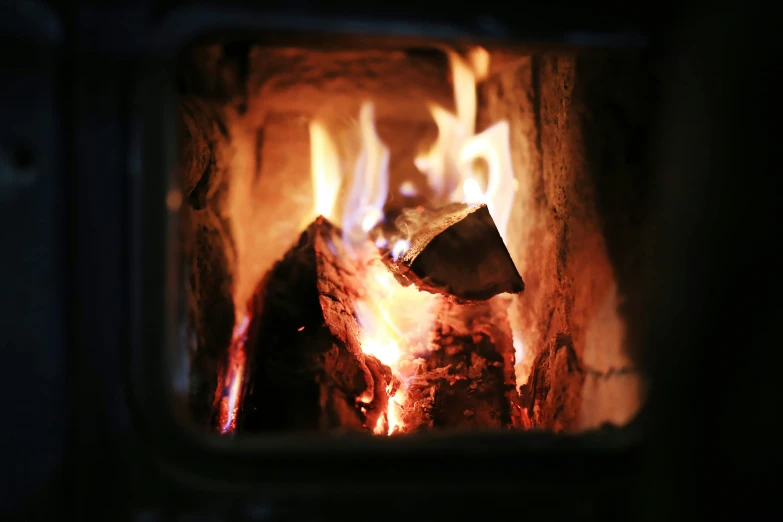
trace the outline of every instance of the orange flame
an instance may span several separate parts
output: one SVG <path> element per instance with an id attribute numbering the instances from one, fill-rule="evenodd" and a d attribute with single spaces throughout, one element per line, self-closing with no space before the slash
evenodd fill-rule
<path id="1" fill-rule="evenodd" d="M 479 134 L 474 134 L 477 107 L 476 80 L 486 78 L 489 70 L 489 54 L 483 48 L 475 48 L 464 58 L 452 51 L 448 52 L 453 77 L 456 115 L 432 103 L 429 108 L 439 130 L 437 140 L 429 152 L 415 159 L 415 164 L 428 178 L 436 204 L 458 201 L 486 203 L 503 238 L 514 196 L 509 187 L 514 187 L 509 146 L 508 123 L 500 122 Z M 390 434 L 405 430 L 400 417 L 406 402 L 406 384 L 415 371 L 414 361 L 429 351 L 428 338 L 434 318 L 435 296 L 411 287 L 403 287 L 391 274 L 375 252 L 362 252 L 365 260 L 362 276 L 364 287 L 363 298 L 356 303 L 354 312 L 361 327 L 360 338 L 362 350 L 390 367 L 403 386 L 389 397 L 388 411 L 372 429 L 376 434 Z M 378 137 L 375 127 L 373 105 L 367 101 L 361 108 L 359 118 L 361 146 L 350 187 L 350 193 L 343 207 L 341 219 L 346 244 L 361 245 L 370 232 L 384 217 L 383 209 L 389 190 L 389 149 Z M 310 127 L 313 186 L 315 191 L 315 212 L 328 216 L 332 213 L 340 182 L 338 153 L 324 127 L 314 121 Z M 389 247 L 390 254 L 396 261 L 410 246 L 408 238 L 375 237 L 375 244 L 382 248 Z M 488 173 L 484 189 L 472 165 L 477 158 L 485 159 Z M 400 187 L 402 194 L 414 194 L 415 187 Z"/>
<path id="2" fill-rule="evenodd" d="M 449 50 L 454 88 L 456 115 L 432 103 L 429 108 L 438 128 L 438 139 L 428 153 L 416 158 L 415 164 L 427 177 L 434 194 L 435 205 L 452 201 L 485 202 L 503 239 L 514 195 L 510 187 L 515 187 L 509 148 L 509 128 L 506 122 L 499 122 L 481 133 L 475 134 L 477 104 L 476 81 L 485 78 L 489 71 L 489 53 L 477 47 L 464 58 Z M 429 350 L 428 338 L 434 318 L 435 295 L 400 285 L 374 251 L 363 269 L 364 293 L 354 312 L 361 327 L 360 340 L 363 352 L 374 355 L 390 368 L 404 386 L 389 397 L 389 409 L 372 431 L 389 435 L 404 430 L 401 414 L 407 401 L 406 384 L 415 371 L 414 361 Z M 345 242 L 350 245 L 360 245 L 384 217 L 383 210 L 389 191 L 389 149 L 380 139 L 375 128 L 373 104 L 367 102 L 362 105 L 359 116 L 361 148 L 354 170 L 348 198 L 343 206 L 339 224 L 335 208 L 342 180 L 341 163 L 335 144 L 322 121 L 310 122 L 311 173 L 314 196 L 313 214 L 325 216 L 343 228 Z M 232 142 L 238 150 L 232 168 L 233 176 L 227 204 L 234 240 L 234 298 L 237 318 L 228 352 L 228 364 L 219 384 L 219 430 L 228 434 L 235 429 L 246 359 L 245 348 L 251 318 L 239 304 L 249 302 L 260 275 L 259 248 L 263 248 L 263 240 L 250 225 L 259 211 L 256 178 L 257 169 L 252 166 L 254 135 L 232 135 Z M 393 259 L 401 256 L 411 244 L 406 239 L 378 237 L 375 245 L 389 246 Z M 472 164 L 479 158 L 485 159 L 488 169 L 486 184 L 482 183 Z M 401 187 L 402 194 L 415 194 L 415 187 Z"/>
<path id="3" fill-rule="evenodd" d="M 383 210 L 388 195 L 390 150 L 380 139 L 375 128 L 373 103 L 365 102 L 361 107 L 359 117 L 360 152 L 356 161 L 347 199 L 343 205 L 341 221 L 345 243 L 356 248 L 352 253 L 364 259 L 362 275 L 365 296 L 355 304 L 354 312 L 361 327 L 360 341 L 363 352 L 376 357 L 391 368 L 396 376 L 403 382 L 412 375 L 405 369 L 413 366 L 408 363 L 427 349 L 427 338 L 433 318 L 430 309 L 435 300 L 434 296 L 399 284 L 383 263 L 376 251 L 368 252 L 361 248 L 369 234 L 384 217 Z M 324 126 L 317 122 L 310 124 L 313 186 L 316 212 L 336 220 L 333 211 L 340 183 L 339 154 Z M 390 397 L 388 410 L 373 428 L 375 434 L 390 434 L 401 429 L 400 413 L 405 391 L 396 391 L 394 396 Z M 400 256 L 410 245 L 402 239 L 392 245 L 393 255 Z M 376 245 L 385 246 L 388 241 L 382 236 L 375 239 Z"/>
<path id="4" fill-rule="evenodd" d="M 339 163 L 339 157 L 336 147 L 324 125 L 318 121 L 312 121 L 309 126 L 311 154 L 311 171 L 314 199 L 314 206 L 312 215 L 308 217 L 307 222 L 320 215 L 334 222 L 333 212 L 341 182 L 341 175 Z"/>
<path id="5" fill-rule="evenodd" d="M 477 100 L 476 91 L 476 80 L 486 78 L 489 70 L 489 54 L 483 48 L 477 48 L 468 53 L 467 60 L 454 52 L 449 52 L 455 98 L 456 115 L 434 104 L 430 104 L 430 111 L 438 129 L 438 138 L 429 151 L 415 159 L 415 166 L 426 175 L 438 203 L 458 201 L 470 203 L 486 203 L 501 236 L 505 240 L 516 188 L 510 151 L 509 128 L 507 121 L 501 121 L 476 135 L 475 126 Z M 483 189 L 478 175 L 473 166 L 476 159 L 485 159 L 488 169 L 486 183 Z"/>
<path id="6" fill-rule="evenodd" d="M 437 299 L 433 294 L 422 292 L 413 286 L 404 287 L 396 280 L 377 255 L 365 266 L 363 277 L 365 296 L 355 305 L 355 313 L 361 328 L 360 341 L 363 352 L 375 356 L 383 363 L 390 367 L 395 376 L 402 382 L 403 388 L 390 397 L 386 418 L 386 434 L 391 434 L 404 428 L 400 418 L 400 411 L 405 405 L 405 385 L 415 372 L 413 361 L 425 355 L 429 351 L 428 338 L 434 318 L 434 305 Z M 382 419 L 375 428 L 376 433 L 384 433 Z"/>

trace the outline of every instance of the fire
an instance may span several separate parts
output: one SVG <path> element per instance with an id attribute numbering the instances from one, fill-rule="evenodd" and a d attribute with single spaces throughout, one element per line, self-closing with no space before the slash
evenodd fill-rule
<path id="1" fill-rule="evenodd" d="M 345 206 L 342 218 L 344 237 L 349 244 L 365 238 L 367 233 L 383 218 L 383 208 L 388 195 L 389 177 L 388 171 L 390 156 L 390 152 L 387 146 L 380 140 L 375 129 L 373 104 L 368 102 L 362 105 L 359 117 L 359 124 L 361 139 L 361 151 L 355 165 L 353 181 L 350 194 Z"/>
<path id="2" fill-rule="evenodd" d="M 435 196 L 436 202 L 440 204 L 457 201 L 472 203 L 486 203 L 501 236 L 505 240 L 509 220 L 517 186 L 514 176 L 510 150 L 508 121 L 499 121 L 479 134 L 475 134 L 476 105 L 476 80 L 485 78 L 489 69 L 489 56 L 486 50 L 479 48 L 468 54 L 467 60 L 453 52 L 449 52 L 457 114 L 452 113 L 433 103 L 429 108 L 438 129 L 438 138 L 429 151 L 415 159 L 416 168 L 426 175 Z M 487 165 L 486 181 L 482 189 L 481 177 L 473 165 L 477 159 L 483 159 Z"/>
<path id="3" fill-rule="evenodd" d="M 388 434 L 390 435 L 398 431 L 403 426 L 400 417 L 400 411 L 404 402 L 404 392 L 398 391 L 394 396 L 390 398 L 389 403 L 387 416 L 388 430 Z"/>
<path id="4" fill-rule="evenodd" d="M 402 385 L 397 389 L 388 388 L 388 409 L 372 429 L 375 433 L 389 435 L 405 430 L 403 420 L 407 398 L 406 385 L 416 372 L 416 360 L 428 354 L 431 328 L 435 318 L 435 296 L 410 286 L 403 287 L 387 269 L 377 250 L 365 248 L 369 244 L 385 251 L 396 261 L 411 246 L 407 237 L 383 237 L 378 226 L 385 219 L 384 208 L 389 192 L 390 151 L 377 134 L 373 103 L 367 102 L 361 106 L 358 121 L 360 151 L 356 160 L 346 199 L 337 213 L 337 201 L 343 179 L 340 154 L 324 123 L 316 120 L 310 122 L 311 172 L 314 199 L 313 215 L 322 215 L 343 228 L 343 239 L 359 262 L 363 287 L 354 312 L 361 329 L 360 342 L 364 353 L 374 356 L 390 368 Z M 438 129 L 438 138 L 428 152 L 416 158 L 415 165 L 426 176 L 434 195 L 432 202 L 435 206 L 456 201 L 486 203 L 500 233 L 504 240 L 516 188 L 509 147 L 509 125 L 503 120 L 476 135 L 475 128 L 477 107 L 476 82 L 487 77 L 489 70 L 489 55 L 485 49 L 476 48 L 464 57 L 449 51 L 457 114 L 431 103 L 429 109 Z M 251 317 L 239 312 L 228 354 L 228 364 L 217 391 L 220 397 L 219 424 L 222 434 L 234 430 L 245 365 L 245 347 Z M 235 234 L 237 260 L 235 303 L 248 302 L 259 278 L 251 261 L 260 233 Z M 244 167 L 247 174 L 232 182 L 230 194 L 233 224 L 252 222 L 252 217 L 243 214 L 254 210 L 254 188 L 251 165 L 237 165 L 235 169 Z M 408 180 L 400 188 L 401 195 L 412 196 L 417 193 L 415 185 Z M 479 158 L 486 163 L 486 176 L 480 174 L 474 165 Z"/>
<path id="5" fill-rule="evenodd" d="M 400 412 L 405 402 L 404 387 L 415 372 L 414 361 L 428 353 L 428 338 L 434 318 L 434 305 L 436 301 L 435 295 L 420 291 L 412 286 L 404 287 L 396 280 L 383 263 L 377 254 L 365 265 L 363 277 L 365 297 L 356 304 L 355 313 L 361 329 L 360 340 L 363 351 L 378 358 L 382 362 L 391 368 L 393 373 L 401 381 L 403 388 L 390 397 L 386 419 L 388 427 L 386 433 L 390 434 L 402 428 Z"/>
<path id="6" fill-rule="evenodd" d="M 323 123 L 314 120 L 310 123 L 311 171 L 314 199 L 313 215 L 309 217 L 308 221 L 320 215 L 330 220 L 334 219 L 333 212 L 340 186 L 341 178 L 339 159 L 336 147 Z"/>
<path id="7" fill-rule="evenodd" d="M 403 287 L 387 269 L 377 251 L 366 251 L 368 236 L 385 217 L 383 211 L 389 192 L 389 173 L 390 151 L 378 136 L 375 126 L 373 103 L 367 102 L 361 105 L 358 121 L 359 152 L 339 219 L 334 211 L 342 178 L 340 170 L 341 158 L 325 126 L 316 120 L 310 124 L 311 148 L 311 173 L 315 200 L 314 213 L 323 215 L 342 227 L 344 242 L 354 248 L 353 253 L 361 262 L 363 289 L 363 298 L 356 303 L 354 311 L 361 328 L 360 342 L 364 353 L 375 356 L 384 364 L 390 367 L 397 378 L 404 384 L 412 375 L 413 361 L 427 351 L 428 336 L 434 316 L 432 310 L 435 297 L 411 287 Z M 397 390 L 389 399 L 389 409 L 372 430 L 378 434 L 391 434 L 403 428 L 400 417 L 405 395 L 404 390 Z M 403 254 L 411 244 L 403 239 L 397 239 L 391 246 L 391 255 L 396 258 Z M 386 248 L 389 240 L 381 235 L 374 238 L 373 242 L 378 249 Z M 411 194 L 416 187 L 407 186 L 404 190 Z"/>
<path id="8" fill-rule="evenodd" d="M 487 77 L 489 69 L 489 54 L 483 48 L 475 48 L 464 57 L 448 51 L 454 87 L 456 114 L 431 103 L 429 109 L 438 129 L 438 138 L 428 152 L 416 158 L 415 166 L 426 175 L 434 196 L 433 204 L 438 205 L 450 202 L 486 203 L 500 233 L 504 239 L 514 195 L 514 178 L 509 147 L 509 126 L 504 120 L 476 135 L 475 128 L 477 106 L 476 81 Z M 435 296 L 400 284 L 387 269 L 377 251 L 368 252 L 366 248 L 353 252 L 362 262 L 363 297 L 356 303 L 354 312 L 361 328 L 360 341 L 364 353 L 374 356 L 389 367 L 402 384 L 400 389 L 390 390 L 388 410 L 372 428 L 375 434 L 392 434 L 404 430 L 402 415 L 406 406 L 406 385 L 417 369 L 415 361 L 428 353 L 428 339 L 434 319 Z M 375 128 L 373 104 L 368 102 L 362 105 L 359 116 L 360 152 L 356 161 L 348 197 L 343 206 L 341 220 L 345 243 L 356 246 L 366 245 L 371 231 L 375 231 L 373 242 L 380 249 L 386 249 L 395 262 L 411 246 L 407 237 L 378 237 L 377 225 L 385 218 L 383 210 L 389 191 L 389 170 L 390 150 L 380 139 Z M 310 127 L 313 186 L 315 191 L 315 212 L 332 218 L 341 178 L 339 170 L 340 158 L 325 128 L 315 121 Z M 414 195 L 416 190 L 412 183 L 406 182 L 399 188 L 402 195 Z M 485 180 L 473 166 L 477 159 L 483 159 L 486 165 Z"/>
<path id="9" fill-rule="evenodd" d="M 219 401 L 219 428 L 221 433 L 225 434 L 233 431 L 236 426 L 236 418 L 246 362 L 245 345 L 247 341 L 250 318 L 248 314 L 237 315 L 237 320 L 233 331 L 231 343 L 228 350 L 228 364 L 224 374 L 223 382 L 219 384 L 218 391 L 221 395 Z"/>

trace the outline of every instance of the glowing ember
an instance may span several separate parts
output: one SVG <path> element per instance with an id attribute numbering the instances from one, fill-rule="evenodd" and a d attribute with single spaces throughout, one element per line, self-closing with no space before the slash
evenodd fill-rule
<path id="1" fill-rule="evenodd" d="M 397 378 L 405 385 L 415 372 L 414 360 L 428 352 L 428 338 L 434 318 L 433 306 L 437 298 L 432 294 L 421 292 L 413 286 L 403 287 L 391 274 L 377 255 L 366 265 L 363 277 L 365 297 L 355 305 L 355 313 L 361 328 L 360 340 L 363 352 L 378 358 L 381 362 L 389 366 Z M 400 412 L 404 405 L 405 390 L 399 390 L 390 398 L 386 419 L 386 435 L 403 428 L 400 418 Z M 384 431 L 380 422 L 374 430 L 377 434 Z"/>
<path id="2" fill-rule="evenodd" d="M 342 181 L 341 160 L 334 142 L 325 125 L 318 121 L 310 122 L 311 173 L 314 196 L 313 215 L 322 215 L 342 227 L 344 243 L 356 247 L 351 253 L 360 261 L 361 295 L 353 310 L 360 327 L 359 340 L 364 353 L 374 356 L 390 368 L 402 387 L 388 385 L 388 408 L 372 428 L 374 433 L 386 435 L 405 431 L 403 420 L 408 398 L 407 384 L 416 372 L 416 360 L 427 354 L 434 317 L 435 295 L 420 291 L 414 286 L 403 287 L 388 270 L 377 251 L 367 252 L 370 238 L 378 249 L 390 248 L 389 255 L 396 262 L 411 246 L 403 230 L 402 237 L 382 237 L 378 226 L 385 218 L 383 210 L 388 195 L 390 151 L 376 133 L 373 104 L 368 102 L 362 105 L 358 121 L 361 147 L 341 212 L 334 211 Z M 486 77 L 489 70 L 489 54 L 483 49 L 474 49 L 464 58 L 449 52 L 454 86 L 456 114 L 432 104 L 430 110 L 438 128 L 438 139 L 429 152 L 415 159 L 416 167 L 424 173 L 434 194 L 433 205 L 457 201 L 486 203 L 500 234 L 504 238 L 513 199 L 514 178 L 509 149 L 509 128 L 507 122 L 500 122 L 475 135 L 476 105 L 476 79 Z M 245 349 L 250 321 L 248 314 L 239 312 L 228 352 L 228 362 L 216 392 L 219 398 L 219 430 L 229 434 L 235 429 L 246 359 Z M 247 302 L 259 278 L 252 261 L 257 233 L 251 227 L 237 242 L 239 283 L 234 293 L 235 303 Z M 245 182 L 233 184 L 230 196 L 240 210 L 257 212 L 254 199 L 245 196 L 252 194 L 254 170 L 248 166 Z M 356 398 L 358 410 L 367 414 L 373 391 Z M 486 184 L 474 170 L 473 163 L 481 157 L 487 164 Z M 412 181 L 404 181 L 399 190 L 403 196 L 412 197 L 418 193 Z M 232 215 L 236 223 L 252 221 L 241 215 Z"/>
<path id="3" fill-rule="evenodd" d="M 502 121 L 479 134 L 475 134 L 476 104 L 476 78 L 485 79 L 489 70 L 489 53 L 478 47 L 463 58 L 453 52 L 449 53 L 455 92 L 456 115 L 436 105 L 429 105 L 439 131 L 437 141 L 428 153 L 416 158 L 415 164 L 427 177 L 434 196 L 434 205 L 457 201 L 486 204 L 503 238 L 513 198 L 513 179 L 508 140 L 508 124 Z M 389 408 L 372 429 L 377 434 L 390 434 L 405 430 L 401 419 L 406 403 L 406 384 L 415 372 L 414 360 L 428 352 L 428 338 L 434 319 L 435 295 L 417 291 L 415 287 L 403 287 L 389 272 L 376 252 L 353 252 L 363 259 L 363 297 L 356 303 L 354 311 L 361 328 L 360 339 L 363 352 L 374 356 L 389 367 L 402 384 L 402 389 L 389 391 Z M 389 150 L 380 140 L 375 129 L 373 104 L 364 103 L 359 116 L 361 147 L 350 188 L 350 194 L 343 207 L 342 224 L 345 243 L 361 245 L 384 218 L 383 208 L 388 194 L 389 178 Z M 319 125 L 311 125 L 314 189 L 329 186 L 324 194 L 316 193 L 316 201 L 328 200 L 331 204 L 323 203 L 321 214 L 332 209 L 339 184 L 339 174 L 334 174 L 340 162 L 328 136 Z M 387 238 L 382 236 L 373 239 L 377 248 L 384 249 L 391 245 L 389 256 L 396 262 L 411 247 L 408 238 Z M 485 190 L 472 168 L 477 158 L 485 159 L 488 169 Z M 412 197 L 417 194 L 415 185 L 408 181 L 401 183 L 399 191 L 403 196 Z"/>
<path id="4" fill-rule="evenodd" d="M 231 343 L 228 350 L 228 361 L 224 377 L 217 390 L 220 395 L 219 412 L 219 427 L 222 434 L 233 432 L 236 426 L 236 416 L 243 380 L 246 358 L 245 349 L 250 321 L 249 316 L 245 314 L 238 317 L 233 331 Z"/>
<path id="5" fill-rule="evenodd" d="M 361 247 L 351 253 L 362 261 L 363 298 L 355 303 L 354 312 L 361 328 L 360 341 L 364 353 L 374 356 L 384 364 L 390 367 L 397 378 L 404 383 L 412 376 L 414 366 L 409 363 L 427 350 L 427 341 L 434 317 L 431 309 L 436 297 L 412 287 L 404 287 L 396 280 L 383 263 L 377 251 L 368 252 Z M 341 222 L 345 243 L 359 247 L 365 245 L 369 235 L 384 218 L 383 209 L 388 195 L 390 151 L 377 135 L 374 119 L 374 106 L 370 103 L 363 103 L 359 117 L 359 135 L 361 147 L 355 166 L 348 197 L 343 206 Z M 330 137 L 320 124 L 311 124 L 312 172 L 317 211 L 326 216 L 334 207 L 340 183 L 340 159 Z M 403 428 L 400 418 L 405 396 L 404 390 L 396 390 L 390 398 L 388 409 L 373 428 L 375 434 L 390 434 Z M 390 253 L 396 260 L 411 246 L 407 240 L 402 239 L 394 242 Z M 372 402 L 372 392 L 357 398 L 357 407 L 366 414 L 365 404 Z M 373 241 L 377 249 L 385 249 L 390 241 L 379 234 Z M 399 189 L 404 193 L 415 194 L 415 186 L 410 181 Z"/>
<path id="6" fill-rule="evenodd" d="M 400 356 L 399 348 L 396 342 L 392 339 L 387 339 L 380 341 L 370 337 L 363 341 L 362 346 L 364 353 L 375 356 L 383 363 L 387 365 L 393 365 L 399 360 Z"/>
<path id="7" fill-rule="evenodd" d="M 398 431 L 402 426 L 400 418 L 400 412 L 404 400 L 403 398 L 404 392 L 397 392 L 394 396 L 390 398 L 387 416 L 388 428 L 388 436 Z"/>

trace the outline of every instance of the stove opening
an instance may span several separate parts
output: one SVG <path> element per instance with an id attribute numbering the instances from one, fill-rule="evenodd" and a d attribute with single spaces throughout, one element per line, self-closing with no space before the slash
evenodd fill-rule
<path id="1" fill-rule="evenodd" d="M 183 344 L 173 382 L 190 415 L 203 428 L 221 434 L 257 434 L 292 431 L 355 431 L 394 437 L 427 430 L 539 428 L 560 433 L 629 423 L 642 405 L 645 386 L 626 340 L 620 307 L 632 277 L 635 233 L 645 205 L 639 188 L 643 183 L 649 65 L 639 53 L 532 52 L 512 48 L 347 40 L 330 42 L 290 38 L 280 41 L 215 41 L 195 43 L 181 55 L 178 68 L 181 191 L 170 192 L 168 205 L 180 209 L 187 309 Z"/>

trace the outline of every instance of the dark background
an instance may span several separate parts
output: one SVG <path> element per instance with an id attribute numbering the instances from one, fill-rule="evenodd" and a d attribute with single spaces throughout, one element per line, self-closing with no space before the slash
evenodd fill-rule
<path id="1" fill-rule="evenodd" d="M 351 509 L 301 499 L 290 505 L 259 505 L 215 499 L 161 475 L 147 441 L 134 430 L 127 375 L 130 252 L 128 175 L 138 159 L 129 155 L 131 88 L 141 59 L 166 47 L 154 29 L 183 2 L 89 2 L 85 3 L 1 2 L 0 7 L 0 257 L 0 341 L 4 414 L 0 447 L 0 518 L 27 520 L 94 517 L 98 519 L 226 519 L 461 518 L 477 513 L 499 517 L 505 512 L 517 519 L 546 510 L 569 519 L 691 519 L 719 515 L 754 519 L 781 514 L 777 499 L 780 334 L 780 178 L 779 45 L 771 16 L 749 2 L 740 7 L 623 9 L 593 5 L 576 9 L 549 3 L 448 6 L 331 2 L 328 8 L 308 2 L 224 2 L 218 7 L 288 12 L 299 18 L 311 13 L 325 23 L 342 14 L 384 20 L 401 19 L 413 33 L 422 21 L 446 21 L 455 34 L 609 46 L 637 44 L 641 36 L 667 60 L 671 74 L 662 84 L 664 107 L 656 124 L 665 130 L 654 145 L 660 196 L 643 234 L 650 247 L 642 277 L 651 283 L 644 316 L 635 318 L 628 335 L 645 350 L 646 369 L 654 379 L 654 390 L 639 421 L 646 436 L 640 460 L 633 460 L 622 499 L 608 487 L 592 505 L 576 505 L 574 491 L 586 487 L 566 468 L 549 497 L 489 498 L 436 498 L 426 506 L 411 506 L 400 500 L 358 498 Z M 595 481 L 611 483 L 614 470 L 594 467 Z M 509 475 L 524 475 L 528 470 L 508 469 Z"/>

